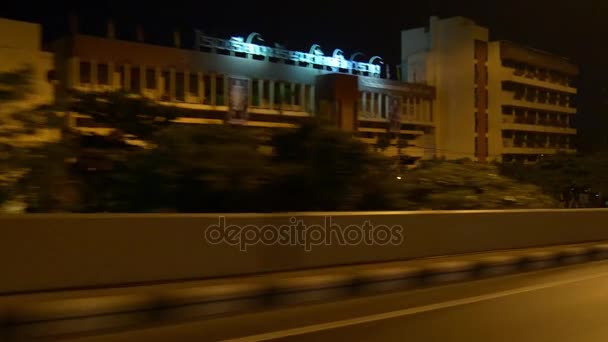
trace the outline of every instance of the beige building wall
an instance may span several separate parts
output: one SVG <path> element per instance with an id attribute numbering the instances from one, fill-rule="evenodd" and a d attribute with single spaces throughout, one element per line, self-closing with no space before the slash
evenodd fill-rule
<path id="1" fill-rule="evenodd" d="M 573 142 L 577 132 L 571 124 L 578 109 L 571 106 L 566 106 L 539 99 L 538 95 L 531 99 L 524 96 L 518 99 L 513 90 L 505 89 L 505 82 L 529 89 L 537 89 L 550 93 L 558 93 L 562 96 L 576 96 L 578 91 L 573 85 L 556 83 L 548 78 L 539 78 L 535 73 L 526 73 L 511 66 L 507 66 L 501 55 L 501 49 L 505 43 L 497 41 L 490 43 L 489 67 L 491 76 L 488 86 L 490 95 L 489 107 L 492 114 L 490 118 L 490 145 L 491 153 L 500 156 L 500 160 L 505 156 L 509 156 L 508 161 L 514 156 L 527 156 L 521 160 L 526 161 L 530 158 L 534 159 L 545 154 L 554 154 L 559 151 L 566 152 L 575 152 Z M 541 146 L 529 146 L 525 144 L 516 147 L 513 142 L 515 134 L 526 136 L 533 135 L 541 139 Z M 525 112 L 525 122 L 518 121 L 516 113 L 506 114 L 505 108 L 515 107 L 520 111 Z M 517 47 L 524 51 L 528 51 L 530 55 L 547 54 L 524 47 Z M 568 144 L 554 144 L 550 139 L 563 139 Z M 539 66 L 533 67 L 522 62 L 522 66 L 539 70 Z M 550 122 L 553 115 L 557 121 Z M 556 61 L 561 57 L 552 56 Z M 507 43 L 511 46 L 517 46 L 512 43 Z M 568 63 L 562 60 L 558 63 Z"/>
<path id="2" fill-rule="evenodd" d="M 52 54 L 41 50 L 41 26 L 38 24 L 23 22 L 0 18 L 0 72 L 9 72 L 31 67 L 33 71 L 32 84 L 32 90 L 25 100 L 10 104 L 9 107 L 24 108 L 29 108 L 53 102 L 53 84 L 48 80 L 49 71 L 53 69 L 53 58 Z M 9 108 L 5 104 L 5 110 Z"/>
<path id="3" fill-rule="evenodd" d="M 572 103 L 572 99 L 577 93 L 577 89 L 571 85 L 538 74 L 557 73 L 558 76 L 576 77 L 578 67 L 558 56 L 506 42 L 490 42 L 488 29 L 477 25 L 467 18 L 457 17 L 442 19 L 431 17 L 429 26 L 402 31 L 402 72 L 409 82 L 427 84 L 436 87 L 437 95 L 435 106 L 437 155 L 449 159 L 469 158 L 475 160 L 486 152 L 485 161 L 500 160 L 506 155 L 510 161 L 515 156 L 527 160 L 560 151 L 575 152 L 573 144 L 576 131 L 572 126 L 573 117 L 577 111 L 572 105 L 557 104 L 539 96 L 541 92 L 548 94 L 558 94 L 558 101 Z M 484 51 L 487 44 L 486 70 L 481 63 L 476 67 L 476 54 L 480 53 L 475 42 Z M 514 108 L 525 113 L 525 122 L 520 118 L 514 120 L 515 114 L 504 114 L 506 108 Z M 510 87 L 524 87 L 526 96 L 515 96 L 513 89 L 506 89 Z M 525 136 L 524 143 L 514 143 L 514 135 Z M 525 71 L 517 70 L 511 63 L 521 63 Z M 512 60 L 507 63 L 503 61 L 505 49 L 509 49 L 506 54 Z M 484 108 L 487 100 L 487 133 L 484 132 L 486 123 Z M 479 137 L 480 132 L 487 136 L 487 151 L 485 151 L 485 137 Z M 487 92 L 478 86 L 485 86 Z M 487 82 L 482 78 L 487 75 Z"/>
<path id="4" fill-rule="evenodd" d="M 408 76 L 408 82 L 424 83 L 436 87 L 437 94 L 435 107 L 436 119 L 436 137 L 437 155 L 448 159 L 475 158 L 475 104 L 474 100 L 475 82 L 475 40 L 488 41 L 488 30 L 463 17 L 455 17 L 447 19 L 432 17 L 428 28 L 419 28 L 402 32 L 402 63 L 405 67 L 404 74 Z"/>
<path id="5" fill-rule="evenodd" d="M 17 21 L 0 18 L 0 73 L 17 71 L 28 68 L 32 70 L 30 89 L 23 99 L 3 102 L 0 106 L 0 116 L 2 120 L 0 131 L 13 133 L 0 138 L 0 142 L 11 143 L 21 146 L 38 144 L 59 139 L 59 131 L 55 129 L 43 128 L 37 129 L 36 133 L 22 133 L 24 128 L 22 122 L 14 119 L 11 115 L 17 112 L 30 110 L 54 102 L 54 86 L 49 80 L 49 73 L 53 68 L 53 54 L 41 51 L 41 27 L 37 24 Z"/>

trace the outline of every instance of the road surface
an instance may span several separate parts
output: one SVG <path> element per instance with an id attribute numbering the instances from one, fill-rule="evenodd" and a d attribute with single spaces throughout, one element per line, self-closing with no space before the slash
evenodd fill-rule
<path id="1" fill-rule="evenodd" d="M 70 339 L 75 342 L 120 341 L 260 341 L 458 341 L 576 342 L 608 341 L 608 261 L 509 276 L 396 293 L 344 300 L 328 303 L 292 307 L 220 318 L 145 328 L 130 331 Z"/>

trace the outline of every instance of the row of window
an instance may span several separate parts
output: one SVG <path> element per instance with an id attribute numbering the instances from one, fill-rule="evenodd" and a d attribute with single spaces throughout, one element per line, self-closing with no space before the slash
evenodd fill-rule
<path id="1" fill-rule="evenodd" d="M 503 131 L 502 135 L 504 147 L 516 147 L 539 148 L 551 148 L 574 149 L 574 138 L 569 135 L 538 133 L 511 131 Z"/>
<path id="2" fill-rule="evenodd" d="M 514 99 L 538 103 L 547 104 L 570 108 L 574 106 L 573 99 L 571 94 L 534 87 L 526 86 L 525 85 L 507 81 L 502 83 L 502 89 L 505 91 L 510 91 L 514 93 Z"/>
<path id="3" fill-rule="evenodd" d="M 516 62 L 508 60 L 503 60 L 502 63 L 503 66 L 514 69 L 513 74 L 517 76 L 522 76 L 527 78 L 534 79 L 560 85 L 567 86 L 573 86 L 573 79 L 572 77 L 559 72 L 535 67 L 524 63 Z"/>
<path id="4" fill-rule="evenodd" d="M 174 71 L 174 89 L 172 90 L 171 71 L 163 70 L 157 75 L 156 68 L 143 68 L 136 66 L 115 65 L 113 70 L 109 70 L 109 64 L 100 63 L 96 66 L 96 84 L 126 89 L 135 93 L 142 93 L 146 91 L 159 91 L 158 98 L 163 101 L 170 101 L 172 93 L 175 101 L 188 102 L 189 98 L 196 98 L 198 103 L 202 96 L 202 104 L 227 105 L 227 76 L 218 74 L 203 74 L 199 81 L 198 73 L 188 73 L 181 71 Z M 270 80 L 253 79 L 248 83 L 251 87 L 251 102 L 253 106 L 260 107 L 293 106 L 298 107 L 302 106 L 311 107 L 314 89 L 309 85 L 274 80 L 272 88 Z M 93 83 L 92 63 L 83 60 L 79 65 L 79 84 L 86 85 Z M 110 84 L 110 71 L 115 77 L 114 84 Z M 129 75 L 127 80 L 127 67 Z"/>
<path id="5" fill-rule="evenodd" d="M 387 94 L 375 93 L 361 92 L 360 99 L 357 104 L 360 109 L 360 115 L 364 117 L 382 118 L 384 119 L 388 118 L 390 110 L 394 110 L 390 101 L 391 97 Z M 402 117 L 403 117 L 407 120 L 431 122 L 432 120 L 431 107 L 427 100 L 419 98 L 403 98 L 399 103 L 401 107 L 400 109 Z"/>

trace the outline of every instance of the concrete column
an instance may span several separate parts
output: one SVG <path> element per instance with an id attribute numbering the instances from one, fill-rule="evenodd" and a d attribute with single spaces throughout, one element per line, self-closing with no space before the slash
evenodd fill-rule
<path id="1" fill-rule="evenodd" d="M 316 111 L 316 104 L 315 93 L 316 89 L 314 85 L 311 85 L 310 90 L 310 110 L 312 115 L 314 116 Z"/>
<path id="2" fill-rule="evenodd" d="M 374 93 L 370 93 L 369 96 L 370 96 L 369 111 L 372 117 L 377 117 L 376 112 L 375 102 L 376 104 L 376 94 Z"/>
<path id="3" fill-rule="evenodd" d="M 97 89 L 98 82 L 97 63 L 95 60 L 91 60 L 90 64 L 91 66 L 91 88 L 93 89 Z"/>
<path id="4" fill-rule="evenodd" d="M 73 57 L 71 61 L 71 80 L 70 85 L 72 88 L 80 85 L 80 61 L 78 57 Z"/>
<path id="5" fill-rule="evenodd" d="M 388 119 L 389 117 L 389 104 L 388 95 L 382 95 L 384 99 L 385 115 Z"/>
<path id="6" fill-rule="evenodd" d="M 183 74 L 184 74 L 184 102 L 188 103 L 187 99 L 190 94 L 190 84 L 189 77 L 190 75 L 189 70 L 185 70 Z"/>
<path id="7" fill-rule="evenodd" d="M 274 92 L 275 86 L 275 82 L 271 80 L 270 82 L 269 80 L 269 108 L 272 109 L 274 108 L 274 96 L 275 96 Z"/>
<path id="8" fill-rule="evenodd" d="M 161 84 L 162 75 L 160 66 L 156 66 L 155 69 L 155 95 L 156 99 L 160 99 L 162 95 L 164 90 L 162 89 L 164 88 Z"/>
<path id="9" fill-rule="evenodd" d="M 201 72 L 197 72 L 198 93 L 198 99 L 199 103 L 204 103 L 204 94 L 205 94 L 203 73 Z"/>
<path id="10" fill-rule="evenodd" d="M 176 72 L 175 68 L 170 68 L 170 89 L 169 87 L 170 93 L 170 101 L 173 102 L 176 100 Z"/>
<path id="11" fill-rule="evenodd" d="M 130 86 L 131 78 L 130 71 L 131 67 L 130 64 L 126 64 L 123 66 L 124 78 L 124 89 L 125 91 L 129 91 L 130 90 Z"/>
<path id="12" fill-rule="evenodd" d="M 382 94 L 378 93 L 377 95 L 378 99 L 377 108 L 378 116 L 382 118 L 384 118 L 384 116 L 382 114 Z"/>
<path id="13" fill-rule="evenodd" d="M 264 95 L 264 80 L 260 79 L 258 81 L 258 90 L 259 106 L 262 107 L 263 107 Z"/>
<path id="14" fill-rule="evenodd" d="M 367 97 L 366 92 L 362 92 L 361 95 L 361 103 L 360 112 L 362 113 L 367 111 L 367 106 L 366 108 L 367 103 L 366 98 Z"/>
<path id="15" fill-rule="evenodd" d="M 108 62 L 108 85 L 110 90 L 114 90 L 114 78 L 115 66 L 113 62 Z"/>
<path id="16" fill-rule="evenodd" d="M 210 103 L 213 107 L 214 106 L 216 105 L 217 87 L 217 76 L 215 73 L 211 73 L 210 78 L 210 94 L 211 96 Z"/>
<path id="17" fill-rule="evenodd" d="M 145 65 L 140 65 L 140 92 L 142 95 L 147 88 L 146 76 L 147 74 Z"/>

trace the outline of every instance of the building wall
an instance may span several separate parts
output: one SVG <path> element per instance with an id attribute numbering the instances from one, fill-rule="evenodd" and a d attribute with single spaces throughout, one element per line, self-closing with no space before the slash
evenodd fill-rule
<path id="1" fill-rule="evenodd" d="M 429 85 L 407 83 L 362 75 L 336 74 L 328 68 L 269 60 L 265 58 L 215 51 L 203 52 L 90 36 L 78 35 L 55 42 L 56 67 L 65 89 L 92 92 L 123 90 L 144 96 L 168 105 L 191 109 L 197 117 L 179 118 L 178 123 L 223 124 L 228 110 L 228 78 L 234 75 L 249 79 L 249 126 L 280 128 L 294 127 L 301 121 L 321 113 L 329 113 L 333 122 L 344 130 L 352 131 L 356 137 L 375 146 L 379 139 L 389 138 L 390 144 L 381 152 L 390 157 L 403 156 L 416 159 L 434 157 L 435 123 L 434 109 L 435 91 Z M 389 100 L 393 96 L 401 99 L 401 132 L 389 132 Z M 72 122 L 83 131 L 107 134 L 109 129 L 101 127 L 85 127 L 86 119 L 74 113 Z M 348 94 L 343 94 L 346 87 L 340 81 L 348 79 Z"/>
<path id="2" fill-rule="evenodd" d="M 41 51 L 41 29 L 40 25 L 36 24 L 5 19 L 0 18 L 0 72 L 13 72 L 18 70 L 22 70 L 29 67 L 33 72 L 32 77 L 31 92 L 25 100 L 3 105 L 4 110 L 15 110 L 31 108 L 43 104 L 50 104 L 53 100 L 53 85 L 48 79 L 49 71 L 53 69 L 52 65 L 53 59 L 51 53 Z"/>
<path id="3" fill-rule="evenodd" d="M 561 151 L 573 152 L 576 132 L 572 125 L 572 117 L 576 112 L 573 99 L 577 92 L 571 81 L 578 75 L 578 68 L 561 57 L 508 42 L 490 42 L 488 29 L 477 25 L 471 20 L 461 17 L 442 19 L 431 17 L 429 27 L 402 31 L 402 64 L 409 81 L 431 85 L 436 88 L 437 98 L 434 104 L 436 120 L 437 155 L 450 159 L 470 158 L 482 162 L 505 159 L 534 160 L 545 154 Z"/>
<path id="4" fill-rule="evenodd" d="M 437 121 L 437 154 L 448 159 L 475 158 L 475 122 L 476 104 L 474 100 L 475 86 L 475 40 L 487 42 L 488 38 L 488 31 L 463 17 L 457 17 L 441 20 L 432 16 L 428 30 L 422 29 L 407 30 L 402 33 L 402 45 L 414 44 L 412 48 L 402 47 L 402 53 L 412 53 L 401 57 L 408 66 L 408 82 L 422 82 L 436 87 L 437 99 L 435 104 Z M 420 52 L 423 48 L 428 48 L 428 52 Z M 417 72 L 414 80 L 414 68 Z M 423 43 L 428 41 L 427 46 Z"/>
<path id="5" fill-rule="evenodd" d="M 492 78 L 490 82 L 490 110 L 496 114 L 492 116 L 491 149 L 504 160 L 534 161 L 546 154 L 553 154 L 559 151 L 568 152 L 575 152 L 574 140 L 577 132 L 573 125 L 575 113 L 574 98 L 578 91 L 571 83 L 578 73 L 577 67 L 557 56 L 551 56 L 546 53 L 504 42 L 491 42 L 490 47 L 490 67 Z"/>
<path id="6" fill-rule="evenodd" d="M 58 140 L 60 136 L 59 130 L 48 128 L 43 124 L 33 132 L 22 121 L 15 119 L 13 115 L 20 112 L 33 110 L 43 105 L 51 104 L 54 100 L 54 84 L 50 81 L 49 77 L 53 68 L 53 58 L 51 53 L 41 51 L 41 25 L 5 19 L 0 18 L 0 73 L 6 73 L 30 70 L 30 83 L 27 91 L 24 91 L 23 98 L 0 102 L 0 120 L 2 124 L 0 128 L 0 143 L 6 143 L 16 146 L 36 146 L 40 144 Z"/>

